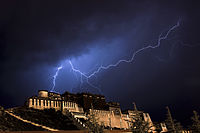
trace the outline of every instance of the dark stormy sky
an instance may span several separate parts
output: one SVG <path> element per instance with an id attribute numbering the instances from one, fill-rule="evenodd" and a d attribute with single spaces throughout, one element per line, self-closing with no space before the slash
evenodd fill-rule
<path id="1" fill-rule="evenodd" d="M 172 0 L 166 1 L 158 1 L 110 0 L 92 0 L 50 1 L 23 0 L 19 1 L 9 0 L 0 2 L 0 98 L 0 105 L 7 107 L 22 105 L 27 97 L 34 95 L 41 89 L 51 90 L 53 77 L 57 69 L 61 64 L 65 67 L 59 72 L 56 82 L 55 91 L 62 93 L 65 91 L 74 92 L 81 92 L 86 91 L 94 93 L 99 93 L 96 89 L 84 84 L 80 88 L 80 75 L 73 73 L 67 60 L 71 60 L 75 67 L 85 73 L 91 73 L 101 65 L 105 66 L 116 62 L 120 59 L 129 59 L 132 53 L 137 50 L 148 45 L 156 45 L 158 37 L 161 33 L 165 33 L 180 20 L 180 26 L 172 32 L 170 34 L 167 39 L 162 41 L 159 48 L 146 50 L 138 54 L 132 63 L 123 63 L 116 67 L 107 70 L 103 70 L 90 79 L 90 82 L 99 87 L 108 100 L 120 102 L 123 109 L 132 108 L 132 102 L 135 101 L 139 109 L 149 112 L 153 120 L 163 120 L 165 116 L 165 106 L 170 106 L 173 116 L 180 121 L 187 122 L 194 109 L 200 111 L 200 45 L 200 39 L 199 35 L 200 27 L 200 10 L 198 1 L 176 1 Z"/>

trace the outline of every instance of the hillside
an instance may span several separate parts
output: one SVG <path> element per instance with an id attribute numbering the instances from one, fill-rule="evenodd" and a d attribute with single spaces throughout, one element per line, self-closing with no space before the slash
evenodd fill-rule
<path id="1" fill-rule="evenodd" d="M 0 108 L 0 131 L 43 131 L 44 129 L 40 127 L 33 126 L 33 125 L 23 122 L 15 118 L 4 112 L 3 108 L 1 106 Z"/>
<path id="2" fill-rule="evenodd" d="M 77 130 L 84 129 L 71 117 L 73 116 L 67 115 L 63 115 L 60 111 L 56 111 L 53 109 L 38 110 L 24 107 L 17 107 L 19 108 L 14 108 L 12 109 L 12 113 L 18 116 L 19 116 L 24 119 L 27 120 L 34 122 L 38 124 L 52 128 L 60 130 Z"/>

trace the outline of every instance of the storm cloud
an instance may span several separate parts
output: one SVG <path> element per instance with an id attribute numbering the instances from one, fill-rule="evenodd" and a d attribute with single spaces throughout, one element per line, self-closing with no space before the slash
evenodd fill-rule
<path id="1" fill-rule="evenodd" d="M 52 77 L 57 67 L 65 61 L 69 59 L 73 61 L 76 67 L 87 73 L 98 66 L 116 62 L 117 60 L 130 58 L 131 53 L 141 48 L 150 44 L 155 45 L 160 33 L 164 33 L 180 19 L 180 27 L 171 33 L 168 39 L 162 42 L 162 46 L 154 50 L 148 50 L 138 55 L 133 63 L 129 64 L 122 64 L 116 68 L 114 68 L 100 72 L 97 76 L 94 83 L 101 88 L 108 100 L 113 100 L 121 102 L 123 108 L 131 108 L 132 101 L 136 101 L 142 109 L 151 113 L 157 121 L 162 114 L 164 106 L 168 105 L 172 105 L 176 111 L 180 113 L 183 103 L 191 108 L 182 113 L 192 110 L 200 104 L 195 100 L 198 99 L 199 90 L 195 89 L 200 87 L 198 83 L 200 76 L 199 47 L 198 45 L 200 41 L 198 32 L 200 28 L 199 24 L 200 20 L 198 2 L 180 1 L 140 1 L 126 0 L 122 1 L 110 0 L 102 0 L 98 1 L 88 0 L 58 1 L 47 1 L 27 0 L 18 1 L 13 0 L 9 1 L 0 2 L 0 74 L 0 81 L 1 85 L 0 94 L 0 100 L 2 105 L 6 107 L 21 105 L 27 97 L 37 93 L 38 89 L 49 89 L 52 85 Z M 70 67 L 66 65 L 66 68 L 60 73 L 56 87 L 58 92 L 70 91 L 75 88 L 74 92 L 84 91 L 79 88 L 79 82 L 70 70 Z M 95 93 L 94 89 L 90 91 Z"/>

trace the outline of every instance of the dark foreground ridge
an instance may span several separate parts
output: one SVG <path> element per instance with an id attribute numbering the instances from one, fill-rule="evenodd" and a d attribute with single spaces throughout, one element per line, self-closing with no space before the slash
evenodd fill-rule
<path id="1" fill-rule="evenodd" d="M 53 129 L 64 130 L 78 130 L 83 129 L 80 125 L 73 120 L 72 116 L 70 116 L 70 114 L 63 115 L 61 111 L 55 111 L 55 109 L 51 109 L 39 110 L 31 108 L 23 107 L 19 107 L 13 108 L 6 110 L 3 109 L 3 107 L 0 107 L 0 131 L 45 131 L 45 129 L 40 126 L 35 126 L 29 123 L 24 122 L 14 117 L 7 113 L 8 112 L 13 112 L 11 113 L 25 120 L 33 122 L 43 126 L 49 127 Z"/>
<path id="2" fill-rule="evenodd" d="M 63 130 L 78 130 L 83 129 L 70 117 L 72 116 L 67 115 L 63 115 L 61 111 L 55 111 L 55 109 L 48 109 L 40 110 L 24 107 L 19 107 L 12 109 L 12 112 L 17 115 L 24 119 L 34 122 L 38 124 L 40 124 L 54 129 Z"/>
<path id="3" fill-rule="evenodd" d="M 34 126 L 28 123 L 23 122 L 11 116 L 4 111 L 3 107 L 0 106 L 0 131 L 44 131 L 44 129 L 40 127 Z"/>

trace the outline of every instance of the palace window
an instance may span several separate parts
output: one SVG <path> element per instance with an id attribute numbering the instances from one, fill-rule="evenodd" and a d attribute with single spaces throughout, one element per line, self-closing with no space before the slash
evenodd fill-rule
<path id="1" fill-rule="evenodd" d="M 32 105 L 34 105 L 34 99 L 32 99 Z"/>
<path id="2" fill-rule="evenodd" d="M 36 101 L 36 106 L 37 104 L 37 99 L 35 99 Z"/>
<path id="3" fill-rule="evenodd" d="M 39 98 L 39 106 L 41 106 L 41 100 Z"/>
<path id="4" fill-rule="evenodd" d="M 48 107 L 48 100 L 46 100 L 46 104 Z"/>
<path id="5" fill-rule="evenodd" d="M 45 106 L 45 100 L 43 100 L 43 106 Z"/>

